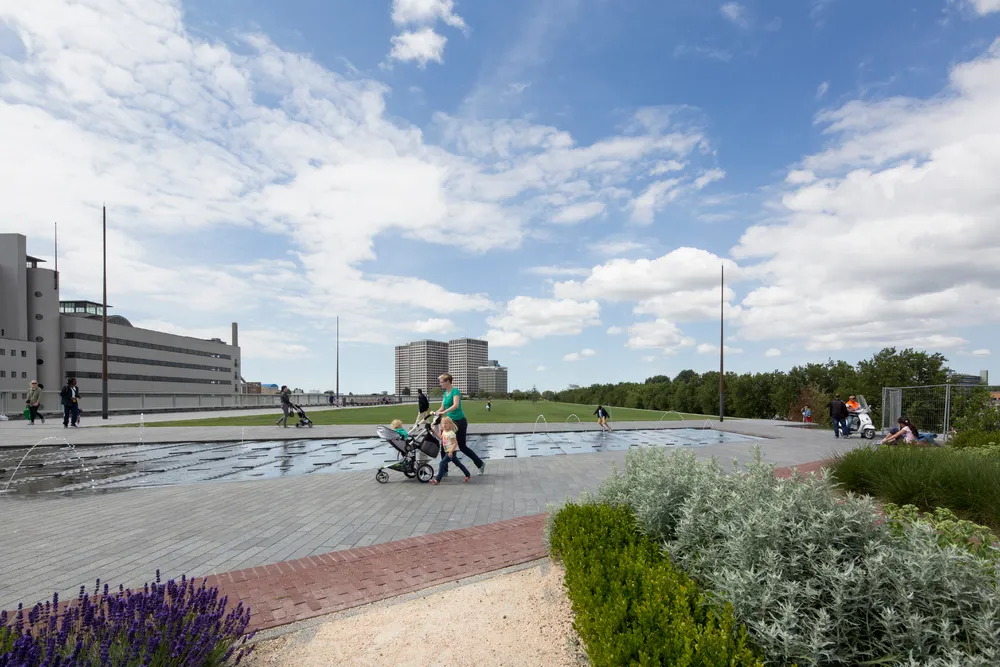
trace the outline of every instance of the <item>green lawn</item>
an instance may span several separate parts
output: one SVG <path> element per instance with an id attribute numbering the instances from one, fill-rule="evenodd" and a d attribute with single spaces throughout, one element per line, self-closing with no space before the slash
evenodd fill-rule
<path id="1" fill-rule="evenodd" d="M 574 414 L 582 421 L 597 422 L 593 414 L 596 406 L 540 401 L 533 403 L 529 401 L 492 401 L 492 412 L 487 412 L 485 401 L 464 401 L 465 414 L 471 423 L 532 423 L 542 414 L 549 423 L 565 423 Z M 397 418 L 408 425 L 413 423 L 416 413 L 416 404 L 341 409 L 319 408 L 306 409 L 310 417 L 317 425 L 361 424 L 387 424 Z M 274 415 L 258 415 L 147 423 L 146 427 L 187 426 L 264 426 L 273 424 L 281 410 L 275 408 Z M 664 421 L 681 419 L 677 412 L 665 413 L 656 411 L 608 407 L 613 421 L 658 421 L 663 416 Z M 684 418 L 705 419 L 703 415 L 683 415 Z M 432 403 L 433 410 L 441 403 Z"/>

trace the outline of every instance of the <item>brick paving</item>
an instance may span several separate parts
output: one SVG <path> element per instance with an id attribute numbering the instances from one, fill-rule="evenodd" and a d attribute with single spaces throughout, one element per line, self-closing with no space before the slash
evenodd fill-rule
<path id="1" fill-rule="evenodd" d="M 334 552 L 206 577 L 208 586 L 218 586 L 234 605 L 238 599 L 251 608 L 251 630 L 262 630 L 335 612 L 546 557 L 542 535 L 545 513 L 486 525 L 411 538 L 389 543 Z"/>

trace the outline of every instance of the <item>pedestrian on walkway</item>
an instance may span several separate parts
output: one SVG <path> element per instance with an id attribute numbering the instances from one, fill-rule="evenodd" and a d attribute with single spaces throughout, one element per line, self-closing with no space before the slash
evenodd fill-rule
<path id="1" fill-rule="evenodd" d="M 456 426 L 456 437 L 459 450 L 469 458 L 478 469 L 480 475 L 485 474 L 485 464 L 476 453 L 466 445 L 468 423 L 463 410 L 461 393 L 458 388 L 453 386 L 453 376 L 447 373 L 439 376 L 439 382 L 443 393 L 442 406 L 436 413 L 450 418 Z"/>
<path id="2" fill-rule="evenodd" d="M 803 423 L 812 423 L 812 412 L 810 407 L 807 404 L 802 410 Z"/>
<path id="3" fill-rule="evenodd" d="M 79 404 L 79 396 L 76 379 L 71 377 L 61 391 L 61 400 L 64 415 L 63 422 L 64 428 L 71 426 L 76 429 L 78 426 L 80 411 Z"/>
<path id="4" fill-rule="evenodd" d="M 287 420 L 292 407 L 290 398 L 291 392 L 289 388 L 285 385 L 283 385 L 280 390 L 279 397 L 283 416 L 276 421 L 276 425 L 288 428 Z"/>
<path id="5" fill-rule="evenodd" d="M 455 463 L 465 475 L 464 482 L 469 482 L 471 474 L 458 457 L 459 443 L 457 433 L 458 428 L 456 423 L 447 416 L 442 419 L 437 435 L 442 444 L 442 455 L 437 476 L 432 481 L 433 486 L 439 484 L 443 477 L 447 475 L 448 463 Z"/>
<path id="6" fill-rule="evenodd" d="M 839 394 L 836 394 L 833 400 L 829 404 L 829 409 L 834 431 L 835 437 L 839 439 L 841 432 L 845 438 L 849 436 L 849 430 L 848 422 L 849 412 L 846 403 L 842 401 Z"/>
<path id="7" fill-rule="evenodd" d="M 417 421 L 421 420 L 426 416 L 430 409 L 429 401 L 427 397 L 423 392 L 422 389 L 417 389 L 418 412 Z"/>
<path id="8" fill-rule="evenodd" d="M 30 420 L 29 424 L 34 425 L 36 418 L 40 417 L 44 424 L 44 416 L 40 415 L 39 411 L 41 396 L 41 390 L 38 385 L 37 381 L 32 381 L 28 393 L 26 403 L 29 409 Z"/>

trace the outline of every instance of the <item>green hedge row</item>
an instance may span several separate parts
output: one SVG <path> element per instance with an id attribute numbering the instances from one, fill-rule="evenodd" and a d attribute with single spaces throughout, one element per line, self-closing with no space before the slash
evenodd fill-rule
<path id="1" fill-rule="evenodd" d="M 673 667 L 762 667 L 764 663 L 759 653 L 751 645 L 742 626 L 738 627 L 733 620 L 731 608 L 713 603 L 701 592 L 695 582 L 673 566 L 661 553 L 658 544 L 639 533 L 632 513 L 625 507 L 568 504 L 555 515 L 550 524 L 549 542 L 552 555 L 563 562 L 565 569 L 565 585 L 575 613 L 574 626 L 585 645 L 592 667 L 604 667 L 669 665 Z"/>
<path id="2" fill-rule="evenodd" d="M 952 436 L 948 440 L 948 446 L 961 449 L 968 448 L 993 448 L 1000 447 L 1000 431 L 994 430 L 963 430 Z"/>

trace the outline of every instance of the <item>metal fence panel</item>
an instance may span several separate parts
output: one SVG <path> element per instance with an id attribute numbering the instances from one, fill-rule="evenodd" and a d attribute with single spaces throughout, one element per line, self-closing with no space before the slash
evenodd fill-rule
<path id="1" fill-rule="evenodd" d="M 963 428 L 977 416 L 1000 408 L 1000 386 L 947 384 L 916 387 L 887 387 L 883 389 L 882 432 L 895 426 L 899 417 L 907 417 L 923 433 L 935 433 L 945 438 L 957 429 Z"/>

